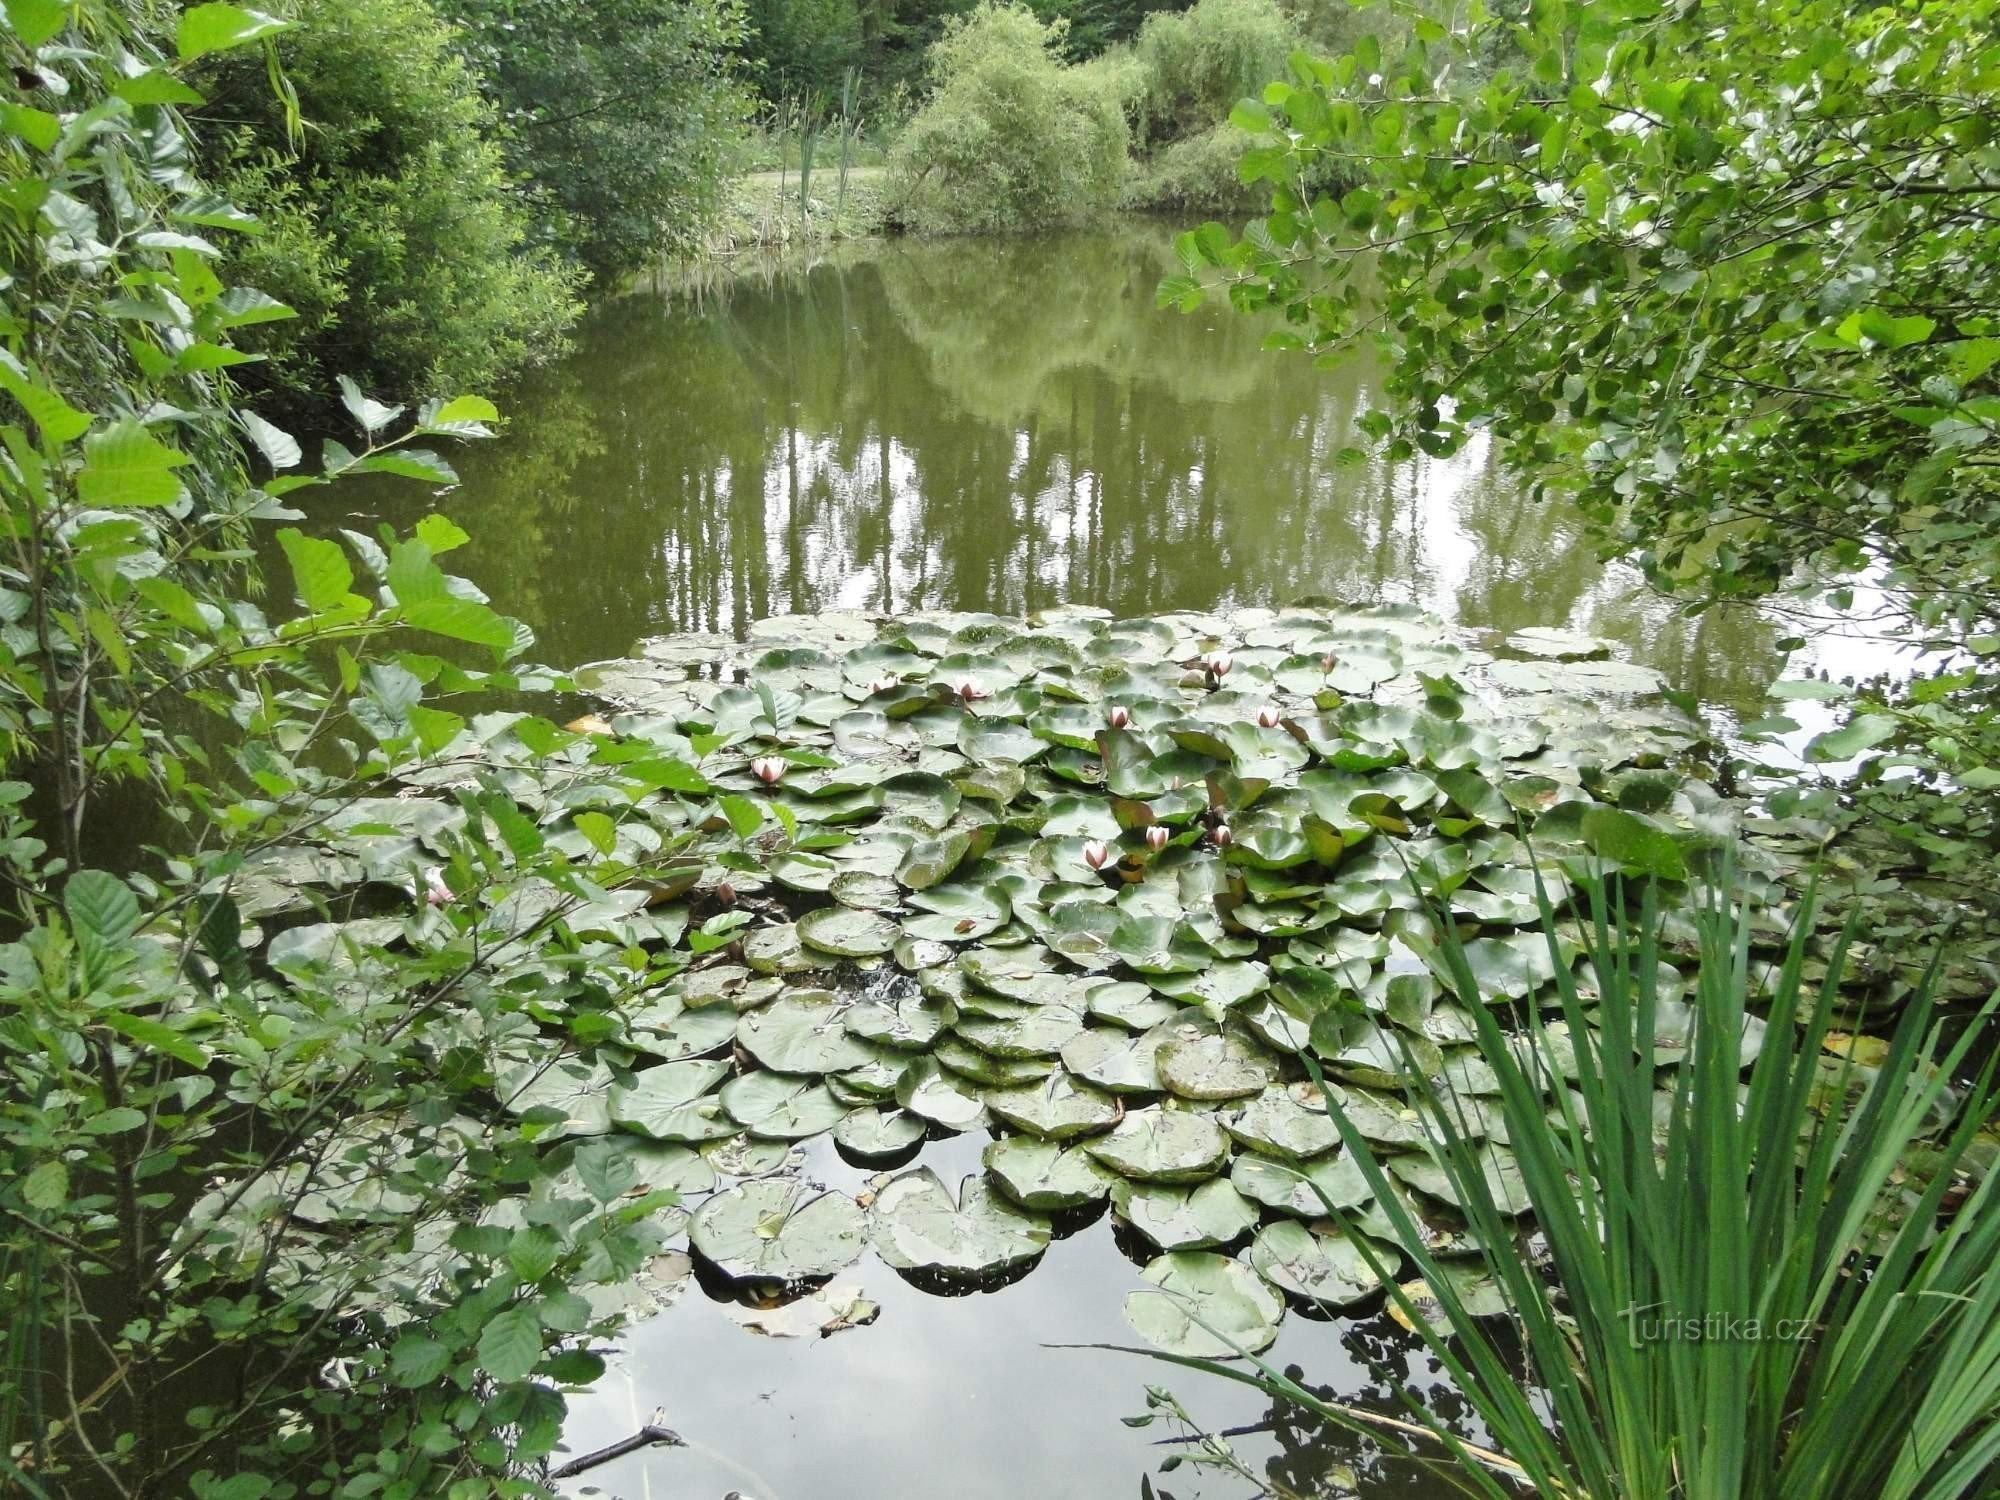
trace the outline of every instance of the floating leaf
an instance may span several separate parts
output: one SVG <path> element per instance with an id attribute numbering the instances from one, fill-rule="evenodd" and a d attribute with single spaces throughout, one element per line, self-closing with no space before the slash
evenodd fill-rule
<path id="1" fill-rule="evenodd" d="M 1163 1251 L 1188 1250 L 1228 1244 L 1249 1231 L 1259 1220 L 1258 1208 L 1239 1193 L 1226 1178 L 1216 1178 L 1192 1187 L 1119 1180 L 1111 1190 L 1113 1208 L 1133 1229 Z"/>
<path id="2" fill-rule="evenodd" d="M 1374 1295 L 1382 1286 L 1356 1242 L 1345 1230 L 1335 1227 L 1310 1228 L 1295 1219 L 1282 1219 L 1260 1229 L 1249 1251 L 1250 1264 L 1272 1285 L 1291 1295 L 1333 1306 L 1348 1306 Z M 1401 1255 L 1390 1245 L 1378 1244 L 1373 1247 L 1381 1263 L 1392 1272 L 1397 1266 Z"/>
<path id="3" fill-rule="evenodd" d="M 966 1177 L 956 1199 L 929 1168 L 920 1168 L 891 1180 L 877 1195 L 869 1211 L 869 1239 L 882 1259 L 895 1269 L 965 1276 L 989 1275 L 1041 1256 L 1051 1237 L 1047 1220 L 1012 1207 L 995 1197 L 983 1177 Z"/>
<path id="4" fill-rule="evenodd" d="M 988 1107 L 997 1118 L 1033 1135 L 1060 1141 L 1108 1129 L 1121 1118 L 1121 1108 L 1115 1099 L 1079 1085 L 1066 1071 L 1056 1070 L 1043 1081 L 995 1091 L 987 1096 Z"/>
<path id="5" fill-rule="evenodd" d="M 1054 1140 L 1013 1135 L 987 1145 L 981 1161 L 997 1186 L 1014 1202 L 1034 1212 L 1049 1213 L 1074 1208 L 1104 1197 L 1114 1180 L 1086 1151 L 1076 1147 L 1064 1147 Z"/>
<path id="6" fill-rule="evenodd" d="M 723 1087 L 719 1097 L 724 1110 L 753 1135 L 774 1140 L 801 1139 L 828 1131 L 846 1114 L 849 1107 L 834 1096 L 825 1085 L 811 1080 L 762 1071 L 739 1076 Z"/>
<path id="7" fill-rule="evenodd" d="M 1086 1147 L 1101 1163 L 1124 1176 L 1159 1182 L 1194 1182 L 1215 1175 L 1229 1159 L 1229 1142 L 1221 1128 L 1209 1116 L 1155 1107 L 1129 1113 L 1107 1136 L 1087 1142 Z"/>
<path id="8" fill-rule="evenodd" d="M 1345 1152 L 1331 1152 L 1324 1156 L 1301 1162 L 1286 1162 L 1254 1155 L 1238 1156 L 1231 1170 L 1231 1180 L 1241 1194 L 1280 1212 L 1312 1220 L 1328 1216 L 1327 1202 L 1337 1209 L 1353 1209 L 1368 1201 L 1373 1194 L 1360 1167 Z"/>
<path id="9" fill-rule="evenodd" d="M 738 1045 L 764 1067 L 792 1074 L 823 1074 L 861 1067 L 876 1056 L 869 1046 L 849 1030 L 843 1009 L 827 991 L 799 991 L 740 1018 L 735 1032 Z"/>
<path id="10" fill-rule="evenodd" d="M 1274 1341 L 1285 1310 L 1282 1298 L 1245 1264 L 1209 1251 L 1182 1251 L 1163 1255 L 1150 1263 L 1143 1274 L 1153 1288 L 1129 1294 L 1124 1305 L 1127 1320 L 1142 1339 L 1165 1352 L 1182 1356 L 1223 1359 L 1260 1352 Z"/>
<path id="11" fill-rule="evenodd" d="M 795 1178 L 753 1180 L 715 1194 L 695 1212 L 689 1224 L 690 1245 L 723 1274 L 735 1279 L 768 1278 L 786 1282 L 832 1275 L 858 1259 L 866 1239 L 865 1216 L 852 1199 L 838 1193 L 814 1194 Z"/>
<path id="12" fill-rule="evenodd" d="M 896 923 L 878 914 L 834 906 L 815 910 L 800 918 L 797 924 L 798 936 L 808 946 L 839 957 L 859 958 L 888 953 L 895 945 L 901 931 Z"/>

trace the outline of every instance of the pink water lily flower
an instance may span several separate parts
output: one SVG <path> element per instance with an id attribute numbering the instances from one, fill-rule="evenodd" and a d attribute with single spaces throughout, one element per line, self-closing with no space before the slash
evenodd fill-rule
<path id="1" fill-rule="evenodd" d="M 957 680 L 954 684 L 954 690 L 959 698 L 963 701 L 969 702 L 987 699 L 992 696 L 991 691 L 978 678 L 968 676 Z"/>
<path id="2" fill-rule="evenodd" d="M 1218 847 L 1228 847 L 1233 841 L 1233 835 L 1227 824 L 1217 824 L 1211 832 L 1210 837 L 1213 843 Z"/>
<path id="3" fill-rule="evenodd" d="M 1338 656 L 1332 651 L 1328 651 L 1322 657 L 1320 662 L 1323 675 L 1330 674 L 1338 664 Z"/>
<path id="4" fill-rule="evenodd" d="M 1281 714 L 1279 709 L 1274 706 L 1267 705 L 1257 711 L 1255 721 L 1260 728 L 1269 729 L 1277 728 L 1281 722 Z"/>
<path id="5" fill-rule="evenodd" d="M 1101 871 L 1114 857 L 1114 852 L 1110 845 L 1102 841 L 1090 841 L 1085 844 L 1082 851 L 1082 857 L 1092 870 Z"/>
<path id="6" fill-rule="evenodd" d="M 767 785 L 774 786 L 783 778 L 788 768 L 787 764 L 782 758 L 774 756 L 766 756 L 753 759 L 750 764 L 751 773 L 759 780 Z"/>
<path id="7" fill-rule="evenodd" d="M 1220 649 L 1207 655 L 1203 660 L 1202 666 L 1210 676 L 1217 679 L 1224 677 L 1230 672 L 1233 666 L 1233 657 L 1227 649 Z"/>
<path id="8" fill-rule="evenodd" d="M 872 697 L 888 692 L 898 685 L 898 679 L 891 677 L 874 679 L 868 685 L 866 690 L 867 696 Z"/>
<path id="9" fill-rule="evenodd" d="M 1145 842 L 1152 852 L 1157 853 L 1165 849 L 1171 838 L 1170 830 L 1164 824 L 1153 824 L 1146 829 Z"/>
<path id="10" fill-rule="evenodd" d="M 1122 705 L 1114 704 L 1108 707 L 1106 718 L 1108 726 L 1113 729 L 1123 729 L 1129 727 L 1131 723 L 1131 717 L 1128 709 Z"/>
<path id="11" fill-rule="evenodd" d="M 450 903 L 454 898 L 454 894 L 445 880 L 441 867 L 431 866 L 424 869 L 423 874 L 425 899 L 431 907 L 440 907 Z"/>

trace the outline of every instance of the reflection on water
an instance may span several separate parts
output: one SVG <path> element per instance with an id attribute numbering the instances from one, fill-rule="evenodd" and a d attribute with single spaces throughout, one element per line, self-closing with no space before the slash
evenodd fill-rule
<path id="1" fill-rule="evenodd" d="M 447 503 L 476 539 L 464 569 L 539 633 L 541 658 L 563 665 L 625 652 L 642 636 L 689 628 L 738 632 L 759 616 L 838 607 L 1020 611 L 1083 602 L 1127 614 L 1328 597 L 1412 600 L 1471 627 L 1573 624 L 1619 640 L 1682 687 L 1728 705 L 1752 701 L 1778 665 L 1768 625 L 1745 613 L 1683 621 L 1646 592 L 1628 569 L 1603 569 L 1566 510 L 1528 502 L 1482 444 L 1452 459 L 1388 464 L 1360 455 L 1357 423 L 1377 397 L 1365 364 L 1331 372 L 1259 348 L 1260 329 L 1222 309 L 1192 317 L 1155 309 L 1153 288 L 1171 262 L 1164 226 L 1065 238 L 882 246 L 700 299 L 635 294 L 604 308 L 583 331 L 576 355 L 514 394 L 509 438 L 463 457 L 464 488 Z M 363 509 L 414 514 L 408 492 L 362 494 Z"/>
<path id="2" fill-rule="evenodd" d="M 1144 1386 L 1166 1384 L 1208 1432 L 1225 1432 L 1244 1463 L 1274 1495 L 1329 1500 L 1439 1500 L 1464 1494 L 1402 1448 L 1325 1426 L 1248 1388 L 1127 1354 L 1057 1345 L 1137 1342 L 1120 1310 L 1147 1254 L 1129 1260 L 1103 1218 L 1057 1241 L 1028 1274 L 995 1291 L 942 1297 L 916 1289 L 871 1254 L 834 1280 L 859 1286 L 884 1309 L 875 1323 L 822 1340 L 770 1339 L 746 1332 L 695 1284 L 671 1310 L 633 1330 L 598 1390 L 574 1403 L 565 1442 L 573 1455 L 628 1437 L 659 1409 L 690 1447 L 645 1449 L 568 1484 L 565 1493 L 639 1500 L 715 1500 L 733 1490 L 750 1500 L 1023 1500 L 1096 1500 L 1137 1496 L 1145 1474 L 1162 1500 L 1236 1500 L 1255 1492 L 1241 1477 L 1183 1467 L 1162 1477 L 1158 1465 L 1184 1444 L 1165 1422 L 1134 1430 L 1119 1420 L 1144 1412 Z M 1408 1388 L 1475 1442 L 1485 1434 L 1421 1343 L 1382 1315 L 1320 1323 L 1293 1311 L 1266 1360 L 1342 1402 L 1401 1416 L 1396 1389 Z M 978 1170 L 983 1133 L 931 1143 L 920 1158 L 950 1184 Z M 865 1191 L 870 1172 L 846 1165 L 823 1139 L 808 1147 L 807 1179 L 849 1193 Z"/>

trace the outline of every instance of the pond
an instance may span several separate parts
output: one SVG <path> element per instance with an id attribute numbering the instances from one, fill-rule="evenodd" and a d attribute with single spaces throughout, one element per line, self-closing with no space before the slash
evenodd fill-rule
<path id="1" fill-rule="evenodd" d="M 1415 602 L 1455 625 L 1502 629 L 1569 625 L 1617 642 L 1679 687 L 1720 706 L 1753 708 L 1780 664 L 1773 625 L 1748 610 L 1682 619 L 1627 568 L 1602 566 L 1571 513 L 1529 502 L 1483 444 L 1448 459 L 1389 464 L 1364 456 L 1357 423 L 1380 399 L 1366 363 L 1320 372 L 1301 357 L 1262 351 L 1259 326 L 1218 307 L 1189 316 L 1156 309 L 1153 289 L 1172 267 L 1171 225 L 1144 223 L 1082 237 L 857 245 L 810 267 L 753 271 L 699 294 L 630 295 L 601 308 L 581 329 L 575 354 L 511 394 L 506 439 L 452 456 L 466 483 L 447 508 L 474 537 L 462 569 L 538 633 L 538 657 L 562 666 L 625 653 L 643 636 L 695 629 L 735 634 L 765 616 L 851 607 L 893 613 L 932 608 L 1019 614 L 1063 603 L 1091 603 L 1123 616 L 1324 598 Z M 365 510 L 404 523 L 428 507 L 411 489 L 356 489 Z"/>
<path id="2" fill-rule="evenodd" d="M 693 630 L 738 637 L 763 617 L 830 610 L 1023 612 L 1084 603 L 1124 616 L 1320 600 L 1415 603 L 1463 630 L 1566 626 L 1607 639 L 1725 714 L 1750 714 L 1784 660 L 1772 622 L 1747 612 L 1683 619 L 1624 568 L 1601 565 L 1572 514 L 1528 501 L 1484 445 L 1451 459 L 1389 464 L 1360 454 L 1358 421 L 1380 398 L 1365 362 L 1330 372 L 1260 349 L 1260 329 L 1221 310 L 1189 316 L 1155 310 L 1153 287 L 1173 263 L 1168 228 L 1143 224 L 1083 237 L 856 246 L 810 267 L 753 272 L 707 290 L 630 294 L 598 310 L 571 355 L 515 392 L 504 440 L 454 457 L 465 482 L 446 507 L 474 538 L 460 569 L 538 632 L 537 657 L 564 667 L 627 653 L 643 638 Z M 668 1310 L 636 1327 L 598 1390 L 573 1404 L 571 1455 L 617 1441 L 657 1416 L 690 1446 L 641 1450 L 570 1483 L 571 1494 L 813 1500 L 890 1496 L 1141 1495 L 1244 1495 L 1255 1487 L 1241 1476 L 1159 1471 L 1175 1427 L 1128 1428 L 1150 1382 L 1168 1383 L 1210 1429 L 1237 1429 L 1242 1459 L 1276 1495 L 1443 1495 L 1459 1489 L 1373 1443 L 1304 1422 L 1251 1391 L 1125 1355 L 1049 1346 L 1134 1341 L 1119 1307 L 1152 1252 L 1101 1217 L 1059 1237 L 1030 1276 L 966 1296 L 932 1295 L 870 1256 L 835 1279 L 881 1306 L 877 1319 L 827 1339 L 760 1336 L 724 1287 L 687 1286 Z M 1420 1341 L 1381 1314 L 1379 1299 L 1348 1320 L 1289 1317 L 1268 1359 L 1356 1404 L 1395 1413 L 1397 1386 L 1422 1390 L 1447 1416 L 1463 1413 Z M 875 1170 L 847 1164 L 824 1137 L 796 1148 L 789 1169 L 846 1194 L 870 1192 Z M 979 1171 L 983 1131 L 926 1143 L 918 1160 L 949 1183 Z M 358 491 L 363 510 L 406 524 L 422 512 L 400 491 Z"/>

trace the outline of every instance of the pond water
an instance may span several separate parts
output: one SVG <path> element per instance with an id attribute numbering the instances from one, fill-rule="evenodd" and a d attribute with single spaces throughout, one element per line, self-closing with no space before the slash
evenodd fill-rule
<path id="1" fill-rule="evenodd" d="M 1746 611 L 1685 620 L 1649 593 L 1631 570 L 1601 565 L 1570 513 L 1528 501 L 1487 449 L 1394 465 L 1348 453 L 1378 392 L 1365 363 L 1329 373 L 1259 348 L 1260 329 L 1219 309 L 1190 317 L 1154 309 L 1154 286 L 1172 265 L 1167 226 L 1138 225 L 1082 238 L 862 246 L 810 267 L 746 275 L 704 293 L 631 294 L 601 309 L 580 332 L 576 353 L 514 392 L 506 439 L 454 457 L 466 482 L 444 507 L 475 537 L 458 568 L 538 631 L 537 657 L 564 667 L 628 652 L 640 638 L 689 629 L 739 634 L 756 618 L 825 609 L 1024 611 L 1073 602 L 1128 615 L 1322 598 L 1409 601 L 1472 629 L 1568 625 L 1605 637 L 1723 711 L 1751 711 L 1783 662 L 1774 624 Z M 1057 1242 L 1031 1274 L 997 1290 L 950 1298 L 922 1292 L 872 1257 L 840 1277 L 882 1305 L 879 1320 L 824 1340 L 763 1338 L 738 1326 L 722 1293 L 691 1285 L 668 1311 L 636 1328 L 600 1388 L 574 1405 L 570 1455 L 617 1441 L 658 1415 L 691 1446 L 649 1449 L 593 1470 L 570 1493 L 772 1500 L 1119 1495 L 1229 1496 L 1254 1492 L 1241 1476 L 1159 1471 L 1173 1427 L 1127 1428 L 1149 1382 L 1168 1383 L 1211 1429 L 1249 1429 L 1235 1443 L 1275 1495 L 1442 1495 L 1460 1490 L 1374 1442 L 1305 1422 L 1250 1390 L 1125 1355 L 1047 1345 L 1133 1341 L 1119 1308 L 1148 1256 L 1099 1220 Z M 1396 1412 L 1395 1385 L 1411 1385 L 1449 1416 L 1463 1411 L 1418 1340 L 1366 1305 L 1357 1320 L 1289 1319 L 1269 1359 L 1357 1404 Z M 949 1181 L 978 1170 L 979 1133 L 927 1144 L 920 1159 Z M 799 1171 L 843 1192 L 865 1192 L 870 1175 L 814 1142 Z M 407 524 L 429 507 L 401 491 L 359 490 L 360 511 Z"/>
<path id="2" fill-rule="evenodd" d="M 1083 237 L 866 245 L 812 266 L 743 275 L 702 295 L 637 294 L 607 304 L 581 329 L 575 354 L 513 392 L 506 439 L 452 455 L 466 482 L 446 507 L 474 537 L 461 569 L 538 632 L 540 658 L 564 666 L 627 652 L 639 637 L 693 628 L 739 634 L 754 618 L 835 608 L 984 610 L 1013 615 L 1065 602 L 1105 606 L 1121 616 L 1324 598 L 1413 601 L 1456 624 L 1478 627 L 1576 626 L 1617 642 L 1680 687 L 1721 706 L 1753 706 L 1780 664 L 1772 624 L 1747 610 L 1681 619 L 1625 567 L 1604 568 L 1567 510 L 1529 502 L 1483 444 L 1448 459 L 1389 464 L 1351 452 L 1366 443 L 1355 425 L 1379 399 L 1366 363 L 1331 372 L 1260 348 L 1261 328 L 1221 307 L 1187 315 L 1155 309 L 1154 288 L 1173 262 L 1170 224 L 1141 224 Z M 427 506 L 410 488 L 355 488 L 363 513 L 409 521 Z"/>

